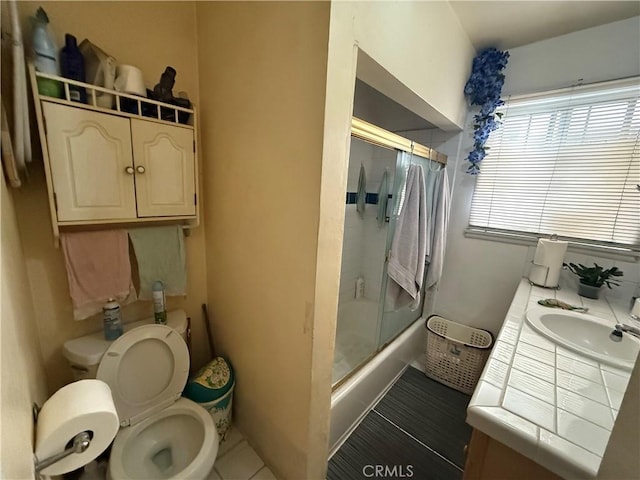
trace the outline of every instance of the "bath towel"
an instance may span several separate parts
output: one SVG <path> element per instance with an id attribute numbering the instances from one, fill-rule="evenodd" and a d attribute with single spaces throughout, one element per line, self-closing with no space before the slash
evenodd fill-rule
<path id="1" fill-rule="evenodd" d="M 361 165 L 359 176 L 357 195 L 356 201 L 357 205 L 357 211 L 362 218 L 364 215 L 366 200 L 366 175 L 365 170 L 363 165 Z"/>
<path id="2" fill-rule="evenodd" d="M 166 296 L 179 296 L 186 295 L 186 260 L 183 234 L 181 226 L 164 226 L 160 227 L 138 228 L 128 230 L 132 242 L 137 260 L 140 282 L 140 299 L 147 300 L 152 299 L 152 286 L 155 281 L 160 281 L 164 284 Z"/>
<path id="3" fill-rule="evenodd" d="M 411 165 L 408 170 L 403 204 L 400 210 L 392 242 L 388 267 L 389 282 L 387 288 L 387 301 L 394 310 L 407 305 L 412 309 L 418 308 L 423 284 L 428 235 L 427 226 L 429 216 L 427 211 L 424 172 L 420 165 Z"/>
<path id="4" fill-rule="evenodd" d="M 442 275 L 449 218 L 449 213 L 450 193 L 447 173 L 446 168 L 442 168 L 438 174 L 434 199 L 436 203 L 436 208 L 435 217 L 433 223 L 433 241 L 430 253 L 428 259 L 428 267 L 426 279 L 426 288 L 430 288 L 439 282 Z"/>
<path id="5" fill-rule="evenodd" d="M 386 169 L 385 168 L 378 192 L 377 219 L 377 223 L 380 228 L 384 226 L 386 221 L 386 214 L 388 198 L 388 178 Z"/>
<path id="6" fill-rule="evenodd" d="M 112 297 L 121 302 L 135 300 L 135 291 L 132 286 L 131 273 L 127 232 L 123 230 L 100 231 L 65 233 L 60 234 L 61 245 L 64 256 L 70 293 L 73 305 L 75 320 L 81 320 L 100 312 L 104 304 Z"/>

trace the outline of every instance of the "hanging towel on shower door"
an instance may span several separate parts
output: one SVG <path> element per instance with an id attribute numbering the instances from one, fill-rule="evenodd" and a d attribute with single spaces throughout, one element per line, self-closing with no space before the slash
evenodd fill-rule
<path id="1" fill-rule="evenodd" d="M 387 288 L 387 299 L 391 307 L 395 309 L 408 305 L 412 309 L 418 308 L 423 284 L 425 263 L 425 257 L 428 253 L 427 245 L 429 216 L 427 211 L 424 172 L 420 165 L 411 165 L 408 170 L 405 191 L 404 201 L 399 214 L 392 242 L 388 267 L 389 282 Z"/>
<path id="2" fill-rule="evenodd" d="M 366 175 L 365 170 L 363 165 L 361 165 L 359 176 L 357 195 L 356 201 L 357 207 L 356 206 L 357 211 L 360 215 L 360 218 L 364 216 L 366 200 Z"/>
<path id="3" fill-rule="evenodd" d="M 64 256 L 70 293 L 72 299 L 74 320 L 82 320 L 102 311 L 102 307 L 111 297 L 126 304 L 137 299 L 131 280 L 131 270 L 127 232 L 123 230 L 104 231 L 76 232 L 60 234 L 61 245 Z"/>
<path id="4" fill-rule="evenodd" d="M 388 179 L 387 170 L 385 169 L 378 192 L 377 209 L 377 219 L 378 227 L 383 227 L 386 221 L 386 214 L 388 199 Z"/>
<path id="5" fill-rule="evenodd" d="M 428 269 L 425 284 L 425 288 L 430 288 L 439 282 L 442 275 L 445 252 L 447 232 L 449 219 L 449 213 L 450 193 L 447 173 L 445 168 L 441 168 L 437 182 L 434 198 L 436 204 L 433 233 L 433 241 L 430 255 L 428 258 Z"/>
<path id="6" fill-rule="evenodd" d="M 155 281 L 163 281 L 166 296 L 179 296 L 186 295 L 186 260 L 183 233 L 181 226 L 168 226 L 130 229 L 129 233 L 134 249 L 137 261 L 140 281 L 140 299 L 147 300 L 152 299 L 152 286 Z"/>

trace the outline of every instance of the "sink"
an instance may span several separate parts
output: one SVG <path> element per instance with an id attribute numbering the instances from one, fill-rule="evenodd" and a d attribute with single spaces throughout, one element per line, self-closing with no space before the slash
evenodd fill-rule
<path id="1" fill-rule="evenodd" d="M 526 319 L 530 326 L 539 333 L 556 343 L 592 359 L 627 370 L 631 370 L 635 363 L 640 347 L 640 342 L 629 334 L 624 334 L 621 342 L 615 342 L 608 338 L 615 325 L 615 320 L 609 320 L 586 314 L 566 311 L 551 310 L 547 308 L 534 308 L 526 312 Z"/>

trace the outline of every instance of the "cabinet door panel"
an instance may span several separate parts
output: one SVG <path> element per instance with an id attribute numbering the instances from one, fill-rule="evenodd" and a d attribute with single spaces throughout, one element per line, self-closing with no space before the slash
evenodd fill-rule
<path id="1" fill-rule="evenodd" d="M 131 124 L 134 159 L 136 170 L 136 188 L 138 217 L 165 216 L 188 216 L 196 214 L 195 203 L 195 164 L 193 146 L 193 130 L 132 119 Z"/>
<path id="2" fill-rule="evenodd" d="M 43 102 L 43 111 L 47 127 L 47 138 L 54 190 L 56 195 L 58 221 L 102 220 L 107 219 L 131 219 L 136 218 L 135 196 L 133 175 L 126 172 L 126 168 L 133 166 L 129 120 L 110 115 L 102 114 L 67 106 Z"/>

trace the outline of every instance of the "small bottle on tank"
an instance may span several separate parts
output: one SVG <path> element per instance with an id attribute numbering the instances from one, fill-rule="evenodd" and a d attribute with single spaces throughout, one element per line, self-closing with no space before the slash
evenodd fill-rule
<path id="1" fill-rule="evenodd" d="M 112 341 L 122 335 L 123 331 L 120 306 L 118 302 L 111 298 L 103 307 L 103 327 L 105 340 Z"/>
<path id="2" fill-rule="evenodd" d="M 160 324 L 166 325 L 167 321 L 166 301 L 164 287 L 163 283 L 160 281 L 155 281 L 152 287 L 152 291 L 154 310 L 154 317 L 155 323 Z"/>

